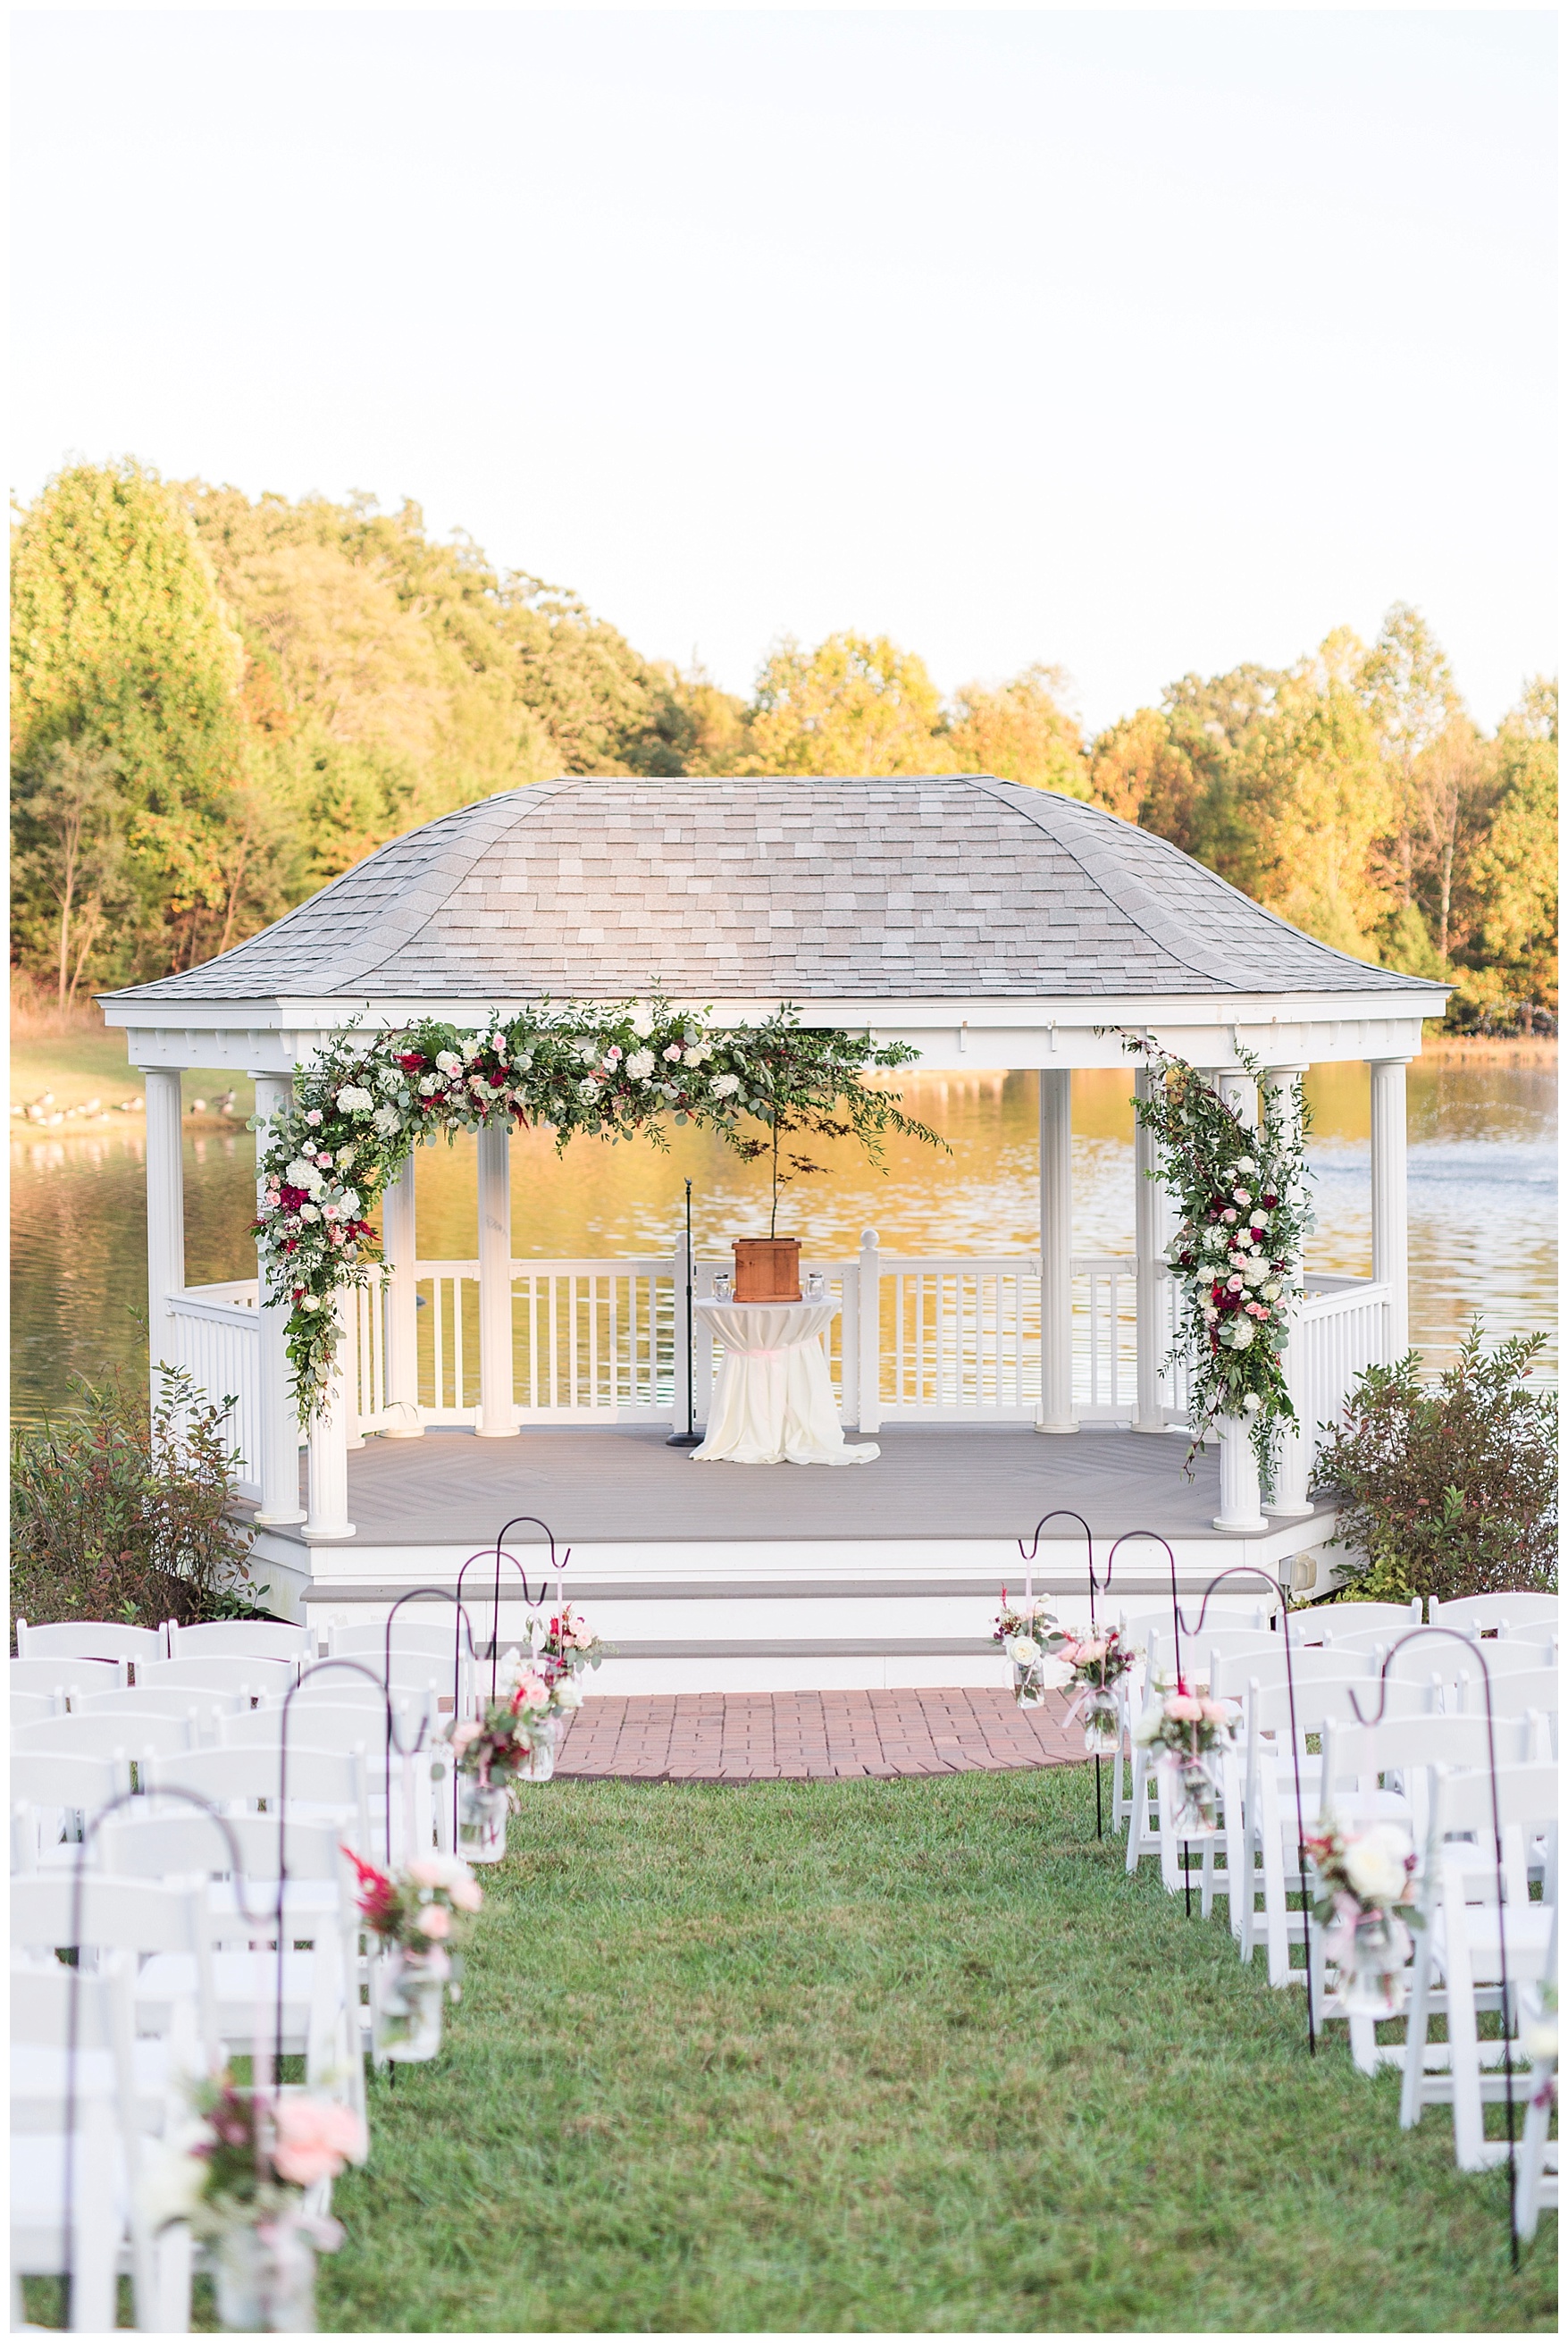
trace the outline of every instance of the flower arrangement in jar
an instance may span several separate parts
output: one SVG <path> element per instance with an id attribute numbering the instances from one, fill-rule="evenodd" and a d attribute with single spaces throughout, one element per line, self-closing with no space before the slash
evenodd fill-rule
<path id="1" fill-rule="evenodd" d="M 1232 1741 L 1238 1713 L 1234 1704 L 1192 1694 L 1179 1679 L 1176 1689 L 1156 1696 L 1133 1728 L 1133 1740 L 1154 1754 L 1171 1791 L 1172 1831 L 1178 1839 L 1213 1836 L 1218 1831 L 1221 1786 L 1221 1761 Z"/>
<path id="2" fill-rule="evenodd" d="M 599 1637 L 569 1602 L 545 1623 L 536 1619 L 529 1622 L 536 1667 L 547 1684 L 555 1687 L 563 1676 L 574 1676 L 589 1668 L 597 1669 L 613 1648 Z"/>
<path id="3" fill-rule="evenodd" d="M 184 2221 L 209 2251 L 221 2326 L 241 2331 L 315 2332 L 316 2253 L 337 2250 L 344 2237 L 340 2224 L 307 2204 L 307 2193 L 331 2182 L 349 2163 L 363 2164 L 368 2148 L 364 2122 L 351 2107 L 304 2095 L 268 2096 L 239 2090 L 226 2069 L 195 2089 L 193 2117 L 150 2148 L 140 2188 L 141 2211 L 154 2231 Z"/>
<path id="4" fill-rule="evenodd" d="M 1120 1741 L 1121 1699 L 1118 1687 L 1142 1655 L 1140 1650 L 1125 1643 L 1118 1627 L 1091 1631 L 1084 1637 L 1067 1636 L 1055 1645 L 1055 1656 L 1071 1671 L 1070 1682 L 1076 1691 L 1066 1722 L 1082 1721 L 1085 1753 L 1097 1756 L 1114 1753 Z"/>
<path id="5" fill-rule="evenodd" d="M 1325 1928 L 1324 1954 L 1336 1974 L 1329 2012 L 1385 2019 L 1398 2015 L 1404 2007 L 1407 1967 L 1413 1949 L 1410 1929 L 1424 1925 L 1415 1903 L 1418 1859 L 1409 1833 L 1396 1823 L 1382 1822 L 1355 1832 L 1329 1816 L 1302 1843 L 1314 1876 L 1313 1917 Z"/>
<path id="6" fill-rule="evenodd" d="M 1020 1708 L 1036 1708 L 1042 1704 L 1048 1690 L 1062 1687 L 1070 1679 L 1070 1671 L 1051 1655 L 1052 1647 L 1061 1640 L 1061 1631 L 1046 1598 L 1028 1594 L 1020 1602 L 1010 1604 L 1006 1587 L 1001 1588 L 1001 1608 L 993 1623 L 992 1640 L 1000 1644 L 1013 1669 L 1013 1696 Z"/>
<path id="7" fill-rule="evenodd" d="M 498 1697 L 487 1704 L 481 1717 L 458 1720 L 451 1730 L 450 1744 L 458 1776 L 459 1850 L 471 1861 L 494 1862 L 504 1857 L 506 1821 L 516 1785 L 524 1782 L 544 1782 L 553 1775 L 555 1742 L 559 1718 L 581 1706 L 582 1694 L 571 1673 L 563 1673 L 549 1682 L 529 1652 L 508 1654 Z"/>
<path id="8" fill-rule="evenodd" d="M 457 1998 L 460 1963 L 456 1942 L 463 1922 L 482 1906 L 483 1896 L 466 1862 L 437 1854 L 414 1860 L 395 1875 L 384 1872 L 345 1847 L 357 1874 L 357 1904 L 364 1927 L 376 1939 L 379 1956 L 372 1974 L 373 2046 L 377 2061 L 413 2062 L 434 2058 L 441 2046 L 443 2000 Z"/>

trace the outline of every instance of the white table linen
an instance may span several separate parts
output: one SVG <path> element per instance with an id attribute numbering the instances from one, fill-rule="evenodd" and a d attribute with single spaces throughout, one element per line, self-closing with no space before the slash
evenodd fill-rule
<path id="1" fill-rule="evenodd" d="M 783 1462 L 833 1466 L 869 1463 L 880 1454 L 877 1443 L 847 1445 L 833 1396 L 822 1336 L 840 1305 L 830 1300 L 756 1303 L 701 1300 L 693 1309 L 724 1348 L 705 1440 L 692 1453 L 692 1460 L 767 1464 Z"/>

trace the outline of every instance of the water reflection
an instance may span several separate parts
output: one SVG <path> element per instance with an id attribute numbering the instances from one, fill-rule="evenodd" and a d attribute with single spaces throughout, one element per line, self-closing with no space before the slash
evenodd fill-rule
<path id="1" fill-rule="evenodd" d="M 1433 1362 L 1448 1356 L 1475 1307 L 1493 1335 L 1554 1327 L 1556 1272 L 1555 1068 L 1412 1066 L 1410 1077 L 1411 1338 Z M 12 1141 L 14 1407 L 25 1417 L 64 1400 L 72 1373 L 145 1374 L 146 1259 L 143 1138 L 137 1130 L 16 1139 Z M 817 1252 L 849 1255 L 874 1225 L 888 1253 L 959 1254 L 1030 1250 L 1039 1242 L 1035 1079 L 980 1072 L 910 1083 L 910 1109 L 946 1133 L 950 1157 L 895 1141 L 881 1177 L 846 1142 L 822 1149 L 832 1175 L 787 1191 L 779 1222 Z M 578 1143 L 558 1159 L 548 1133 L 522 1133 L 513 1145 L 513 1244 L 518 1256 L 573 1257 L 666 1252 L 681 1218 L 684 1179 L 691 1177 L 699 1247 L 718 1254 L 733 1236 L 767 1232 L 762 1167 L 738 1163 L 715 1139 L 674 1130 L 668 1149 Z M 1311 1257 L 1320 1268 L 1365 1275 L 1371 1264 L 1369 1085 L 1364 1067 L 1322 1069 L 1308 1081 L 1318 1226 Z M 1133 1228 L 1132 1121 L 1128 1075 L 1081 1074 L 1074 1083 L 1074 1246 L 1080 1252 L 1130 1252 Z M 185 1150 L 187 1273 L 192 1283 L 253 1274 L 254 1147 L 248 1133 L 229 1130 L 186 1133 Z M 426 1258 L 467 1259 L 475 1254 L 476 1165 L 472 1141 L 427 1147 L 418 1158 L 420 1251 Z"/>

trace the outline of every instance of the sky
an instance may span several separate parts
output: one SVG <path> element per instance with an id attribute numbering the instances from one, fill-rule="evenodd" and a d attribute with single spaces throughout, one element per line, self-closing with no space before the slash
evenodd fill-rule
<path id="1" fill-rule="evenodd" d="M 745 692 L 778 638 L 879 632 L 922 655 L 944 691 L 1043 662 L 1066 669 L 1076 710 L 1097 729 L 1188 672 L 1287 663 L 1345 623 L 1370 638 L 1395 598 L 1426 613 L 1477 719 L 1490 726 L 1554 657 L 1554 15 L 1548 11 L 165 11 L 62 9 L 15 15 L 12 491 L 25 500 L 66 460 L 132 454 L 170 477 L 419 503 L 435 530 L 467 529 L 498 564 L 571 587 L 637 645 Z"/>

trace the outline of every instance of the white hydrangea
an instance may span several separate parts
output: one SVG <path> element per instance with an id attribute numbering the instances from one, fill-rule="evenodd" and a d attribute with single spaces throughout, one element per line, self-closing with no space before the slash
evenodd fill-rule
<path id="1" fill-rule="evenodd" d="M 1249 1287 L 1257 1287 L 1263 1283 L 1270 1276 L 1270 1265 L 1265 1256 L 1254 1255 L 1247 1258 L 1241 1264 L 1241 1274 Z"/>
<path id="2" fill-rule="evenodd" d="M 401 1116 L 397 1105 L 389 1102 L 378 1107 L 374 1117 L 374 1124 L 377 1133 L 387 1138 L 397 1133 L 401 1128 Z"/>
<path id="3" fill-rule="evenodd" d="M 598 1082 L 591 1078 L 578 1082 L 578 1089 L 579 1100 L 585 1102 L 591 1102 L 598 1100 L 601 1087 Z"/>
<path id="4" fill-rule="evenodd" d="M 1254 1322 L 1245 1317 L 1236 1317 L 1231 1326 L 1221 1332 L 1221 1342 L 1236 1351 L 1243 1351 L 1251 1346 L 1255 1332 Z"/>
<path id="5" fill-rule="evenodd" d="M 646 1081 L 653 1072 L 657 1061 L 651 1050 L 643 1049 L 633 1052 L 625 1061 L 625 1070 L 628 1075 L 638 1081 Z"/>
<path id="6" fill-rule="evenodd" d="M 339 1111 L 347 1114 L 368 1112 L 372 1110 L 375 1102 L 371 1091 L 357 1085 L 348 1085 L 337 1093 L 336 1102 Z"/>
<path id="7" fill-rule="evenodd" d="M 722 1099 L 732 1095 L 738 1091 L 740 1086 L 737 1076 L 726 1073 L 715 1077 L 710 1085 L 711 1093 L 714 1097 Z"/>
<path id="8" fill-rule="evenodd" d="M 286 1167 L 285 1178 L 287 1184 L 313 1192 L 317 1184 L 317 1173 L 313 1163 L 301 1157 L 294 1160 Z"/>
<path id="9" fill-rule="evenodd" d="M 379 1071 L 377 1078 L 378 1087 L 388 1095 L 396 1094 L 401 1086 L 404 1079 L 401 1071 L 394 1067 L 384 1067 Z"/>

